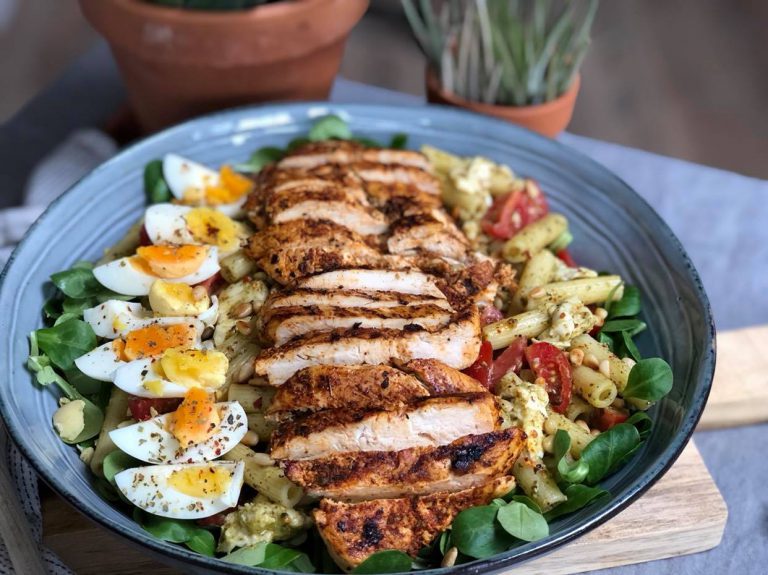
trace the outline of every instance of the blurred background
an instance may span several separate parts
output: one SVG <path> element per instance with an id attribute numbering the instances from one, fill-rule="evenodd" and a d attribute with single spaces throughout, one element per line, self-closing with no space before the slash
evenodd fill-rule
<path id="1" fill-rule="evenodd" d="M 593 30 L 593 43 L 582 70 L 584 80 L 569 131 L 576 133 L 768 179 L 768 115 L 762 110 L 768 103 L 768 2 L 759 0 L 607 0 L 601 3 Z M 99 39 L 82 17 L 76 0 L 0 0 L 0 121 L 5 121 Z M 424 94 L 424 59 L 411 34 L 398 0 L 372 0 L 370 9 L 352 33 L 345 52 L 341 74 L 350 79 L 415 94 Z"/>

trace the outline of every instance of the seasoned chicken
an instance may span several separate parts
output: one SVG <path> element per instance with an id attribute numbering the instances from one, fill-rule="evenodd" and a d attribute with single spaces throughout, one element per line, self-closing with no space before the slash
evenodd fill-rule
<path id="1" fill-rule="evenodd" d="M 443 446 L 410 448 L 398 451 L 383 451 L 338 453 L 322 458 L 306 460 L 282 460 L 280 465 L 289 479 L 304 488 L 308 495 L 350 501 L 420 495 L 444 491 L 456 491 L 482 485 L 494 476 L 509 473 L 523 446 L 525 435 L 518 427 L 479 435 L 468 435 Z"/>
<path id="2" fill-rule="evenodd" d="M 436 359 L 416 359 L 407 362 L 400 366 L 402 370 L 415 376 L 429 389 L 431 395 L 481 392 L 487 390 L 479 381 L 455 369 Z"/>
<path id="3" fill-rule="evenodd" d="M 499 407 L 495 395 L 483 393 L 431 397 L 413 400 L 406 405 L 398 406 L 390 410 L 340 408 L 323 410 L 281 424 L 271 436 L 271 456 L 276 459 L 309 459 L 328 456 L 336 452 L 401 450 L 407 448 L 445 445 L 465 435 L 486 433 L 497 430 L 501 423 Z"/>
<path id="4" fill-rule="evenodd" d="M 291 378 L 278 388 L 267 413 L 270 418 L 281 419 L 292 413 L 299 414 L 303 412 L 341 408 L 358 409 L 395 407 L 415 399 L 431 396 L 430 390 L 414 377 L 395 368 L 381 365 L 336 366 L 320 365 L 303 369 L 295 374 Z"/>
<path id="5" fill-rule="evenodd" d="M 431 170 L 430 163 L 424 155 L 416 151 L 370 148 L 354 142 L 336 140 L 307 144 L 293 151 L 277 164 L 280 169 L 298 168 L 303 169 L 310 169 L 326 164 L 346 165 L 358 162 L 371 162 L 388 165 L 392 164 L 412 167 L 427 171 Z"/>
<path id="6" fill-rule="evenodd" d="M 415 557 L 420 549 L 431 543 L 438 534 L 448 528 L 457 514 L 468 507 L 487 504 L 495 498 L 504 496 L 516 486 L 512 476 L 502 476 L 481 486 L 452 493 L 441 492 L 423 496 L 415 496 L 393 499 L 380 499 L 357 503 L 348 503 L 322 499 L 319 506 L 314 512 L 314 518 L 320 534 L 337 564 L 344 569 L 348 570 L 358 565 L 373 553 L 388 549 L 400 550 Z"/>
<path id="7" fill-rule="evenodd" d="M 248 249 L 249 254 L 270 277 L 279 283 L 286 284 L 303 277 L 332 270 L 365 266 L 397 267 L 407 265 L 406 261 L 393 256 L 383 256 L 365 242 L 364 238 L 348 229 L 332 222 L 321 220 L 294 220 L 267 227 L 251 237 Z"/>
<path id="8" fill-rule="evenodd" d="M 297 282 L 297 288 L 347 291 L 352 290 L 361 290 L 405 293 L 440 298 L 446 297 L 438 287 L 436 277 L 414 270 L 358 269 L 344 269 L 321 274 Z"/>
<path id="9" fill-rule="evenodd" d="M 435 330 L 446 325 L 450 321 L 452 313 L 439 306 L 425 305 L 386 307 L 380 309 L 361 307 L 339 307 L 315 305 L 304 307 L 297 306 L 279 308 L 268 315 L 268 320 L 263 325 L 262 334 L 279 346 L 300 335 L 355 327 L 364 328 L 395 329 L 400 330 L 417 326 L 429 330 Z"/>
<path id="10" fill-rule="evenodd" d="M 479 312 L 476 306 L 471 306 L 445 327 L 435 331 L 419 330 L 392 330 L 360 328 L 301 336 L 280 347 L 265 349 L 254 361 L 254 371 L 258 375 L 267 377 L 271 385 L 280 385 L 296 372 L 306 367 L 323 364 L 332 365 L 386 364 L 395 359 L 402 361 L 423 358 L 439 359 L 451 367 L 463 369 L 472 364 L 478 355 L 481 342 Z"/>
<path id="11" fill-rule="evenodd" d="M 387 242 L 388 252 L 395 254 L 403 254 L 426 253 L 462 261 L 467 257 L 469 250 L 469 243 L 466 238 L 441 210 L 432 211 L 404 217 L 397 221 L 393 226 L 392 233 Z"/>
<path id="12" fill-rule="evenodd" d="M 367 182 L 376 182 L 388 185 L 401 183 L 411 185 L 421 192 L 439 196 L 441 192 L 440 182 L 434 175 L 422 169 L 410 166 L 391 164 L 381 164 L 374 162 L 349 163 L 347 167 L 363 180 Z"/>
<path id="13" fill-rule="evenodd" d="M 422 191 L 410 184 L 399 182 L 385 184 L 381 182 L 365 182 L 365 190 L 371 203 L 394 221 L 402 217 L 423 213 L 427 213 L 435 209 L 443 209 L 440 197 L 434 194 Z"/>
<path id="14" fill-rule="evenodd" d="M 392 307 L 429 305 L 452 311 L 452 307 L 442 294 L 438 297 L 409 294 L 391 291 L 377 291 L 351 290 L 339 291 L 335 289 L 324 290 L 302 289 L 296 289 L 289 291 L 277 291 L 270 295 L 261 310 L 261 314 L 264 321 L 268 321 L 268 316 L 275 310 L 286 307 L 303 306 L 331 306 L 339 308 L 351 307 L 380 309 Z"/>

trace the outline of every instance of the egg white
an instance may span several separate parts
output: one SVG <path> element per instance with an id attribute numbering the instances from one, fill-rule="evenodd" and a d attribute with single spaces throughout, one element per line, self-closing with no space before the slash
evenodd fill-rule
<path id="1" fill-rule="evenodd" d="M 117 293 L 133 296 L 141 296 L 148 295 L 153 282 L 159 278 L 153 275 L 147 274 L 132 265 L 127 256 L 94 268 L 93 272 L 96 279 L 104 286 Z M 178 278 L 162 278 L 166 281 L 174 283 L 183 283 L 191 285 L 197 284 L 209 278 L 219 271 L 218 250 L 215 246 L 209 246 L 205 258 L 199 268 L 191 274 Z"/>
<path id="2" fill-rule="evenodd" d="M 114 480 L 117 487 L 132 504 L 149 513 L 159 516 L 180 519 L 198 519 L 212 516 L 237 505 L 243 481 L 244 462 L 230 462 L 216 461 L 211 463 L 184 465 L 180 464 L 148 466 L 125 470 L 115 475 Z M 208 497 L 195 497 L 177 491 L 168 484 L 168 480 L 173 472 L 191 468 L 212 468 L 226 468 L 231 475 L 229 484 L 223 493 Z"/>
<path id="3" fill-rule="evenodd" d="M 206 187 L 219 185 L 220 181 L 219 173 L 201 164 L 175 154 L 167 154 L 163 160 L 163 176 L 173 196 L 179 200 L 183 200 L 186 192 L 191 189 L 196 190 L 201 190 Z M 239 214 L 246 199 L 245 197 L 236 202 L 212 206 L 231 218 Z M 202 202 L 198 205 L 207 205 Z"/>
<path id="4" fill-rule="evenodd" d="M 112 440 L 119 449 L 135 458 L 148 463 L 158 464 L 181 463 L 201 463 L 214 460 L 228 452 L 236 446 L 247 432 L 247 416 L 239 403 L 235 402 L 216 403 L 221 422 L 215 434 L 208 440 L 183 449 L 178 441 L 168 429 L 172 417 L 171 413 L 160 415 L 145 421 L 113 430 L 109 435 Z"/>
<path id="5" fill-rule="evenodd" d="M 157 324 L 162 325 L 191 324 L 197 332 L 201 333 L 206 325 L 211 325 L 216 322 L 218 315 L 218 299 L 214 296 L 211 300 L 211 306 L 197 317 L 155 317 L 152 312 L 143 308 L 140 303 L 117 300 L 108 300 L 97 306 L 84 310 L 83 315 L 84 321 L 89 324 L 97 336 L 108 339 L 114 339 L 118 337 L 124 337 L 129 333 L 138 329 Z"/>
<path id="6" fill-rule="evenodd" d="M 113 381 L 116 386 L 127 393 L 144 398 L 183 398 L 189 390 L 187 386 L 172 382 L 159 373 L 157 369 L 159 358 L 144 358 L 125 363 L 116 369 L 113 376 Z M 157 381 L 161 382 L 159 394 L 155 389 L 155 385 L 147 386 L 145 383 Z M 202 387 L 212 393 L 216 389 Z"/>

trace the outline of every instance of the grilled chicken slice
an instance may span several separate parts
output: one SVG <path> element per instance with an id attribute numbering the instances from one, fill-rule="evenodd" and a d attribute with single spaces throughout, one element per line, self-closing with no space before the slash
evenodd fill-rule
<path id="1" fill-rule="evenodd" d="M 417 379 L 395 368 L 381 365 L 339 366 L 318 365 L 301 370 L 278 388 L 266 414 L 272 419 L 282 419 L 291 414 L 298 414 L 326 409 L 348 408 L 354 409 L 395 407 L 416 399 L 430 396 L 430 390 Z"/>
<path id="2" fill-rule="evenodd" d="M 372 409 L 353 410 L 348 408 L 330 409 L 308 414 L 298 419 L 281 424 L 271 436 L 271 456 L 276 459 L 310 459 L 329 456 L 336 452 L 373 451 L 396 451 L 409 448 L 445 445 L 463 436 L 486 433 L 497 430 L 501 422 L 499 408 L 495 395 L 484 393 L 430 397 L 416 400 L 388 411 Z"/>
<path id="3" fill-rule="evenodd" d="M 420 192 L 439 196 L 441 192 L 440 182 L 434 175 L 420 168 L 404 165 L 391 164 L 387 165 L 374 162 L 358 162 L 348 164 L 348 168 L 351 170 L 365 182 L 375 182 L 387 185 L 398 184 L 405 184 L 413 186 Z"/>
<path id="4" fill-rule="evenodd" d="M 278 166 L 282 169 L 290 168 L 309 169 L 328 164 L 345 165 L 357 162 L 373 162 L 381 164 L 394 164 L 413 167 L 428 172 L 431 168 L 430 163 L 424 155 L 416 151 L 369 148 L 353 142 L 343 141 L 330 141 L 305 145 L 295 150 L 279 162 Z"/>
<path id="5" fill-rule="evenodd" d="M 487 390 L 479 381 L 455 369 L 436 359 L 416 359 L 407 362 L 401 366 L 402 370 L 415 376 L 429 389 L 431 395 L 483 392 Z"/>
<path id="6" fill-rule="evenodd" d="M 304 307 L 282 307 L 269 314 L 269 320 L 263 324 L 262 334 L 279 346 L 300 335 L 331 331 L 335 329 L 346 329 L 354 327 L 385 329 L 412 329 L 416 326 L 432 331 L 445 326 L 450 320 L 453 313 L 441 307 L 426 304 L 417 306 L 404 306 L 376 308 L 337 307 L 316 305 Z"/>
<path id="7" fill-rule="evenodd" d="M 476 306 L 472 306 L 456 317 L 454 321 L 445 327 L 436 331 L 380 330 L 376 329 L 354 328 L 344 331 L 337 330 L 313 335 L 300 336 L 284 346 L 263 350 L 253 363 L 256 375 L 266 376 L 271 385 L 280 385 L 296 372 L 303 368 L 315 365 L 352 365 L 365 364 L 370 365 L 389 364 L 394 358 L 404 362 L 412 359 L 429 358 L 440 359 L 453 368 L 464 369 L 473 363 L 479 352 L 481 342 L 479 312 Z"/>
<path id="8" fill-rule="evenodd" d="M 334 289 L 326 290 L 298 289 L 290 291 L 277 291 L 272 294 L 261 308 L 261 316 L 268 322 L 268 315 L 280 308 L 298 306 L 331 306 L 339 308 L 351 307 L 379 309 L 393 307 L 431 305 L 447 310 L 454 311 L 452 307 L 444 296 L 436 297 L 395 292 L 354 290 L 338 291 Z"/>
<path id="9" fill-rule="evenodd" d="M 457 514 L 461 511 L 472 506 L 483 505 L 510 492 L 515 486 L 514 477 L 504 476 L 480 486 L 453 493 L 442 492 L 429 495 L 351 503 L 322 499 L 314 514 L 316 525 L 334 561 L 343 569 L 348 570 L 358 565 L 375 552 L 390 549 L 396 549 L 415 557 L 420 549 L 431 543 L 438 534 L 448 528 Z"/>
<path id="10" fill-rule="evenodd" d="M 399 451 L 352 453 L 339 453 L 323 458 L 308 460 L 282 460 L 280 465 L 289 479 L 303 487 L 309 495 L 351 501 L 400 497 L 407 495 L 422 495 L 443 491 L 457 491 L 482 485 L 492 478 L 509 472 L 522 449 L 525 435 L 518 427 L 479 435 L 465 436 L 445 446 L 411 448 Z"/>
<path id="11" fill-rule="evenodd" d="M 429 212 L 403 217 L 393 225 L 391 237 L 387 240 L 387 248 L 390 253 L 397 254 L 427 253 L 462 261 L 467 257 L 470 246 L 466 238 L 442 210 L 435 209 Z"/>
<path id="12" fill-rule="evenodd" d="M 367 244 L 362 236 L 333 222 L 321 220 L 295 220 L 269 226 L 251 237 L 248 250 L 251 256 L 270 277 L 279 283 L 286 284 L 303 277 L 332 270 L 365 266 L 397 267 L 407 265 L 407 261 L 397 256 L 384 256 Z"/>
<path id="13" fill-rule="evenodd" d="M 409 270 L 363 269 L 345 269 L 330 272 L 304 279 L 297 283 L 297 288 L 346 291 L 351 290 L 361 290 L 403 293 L 441 298 L 445 297 L 437 284 L 437 278 L 421 272 Z"/>
<path id="14" fill-rule="evenodd" d="M 365 182 L 365 189 L 372 204 L 382 211 L 392 220 L 421 213 L 427 213 L 435 209 L 443 209 L 440 196 L 422 191 L 415 186 L 401 182 L 387 184 L 380 182 Z"/>

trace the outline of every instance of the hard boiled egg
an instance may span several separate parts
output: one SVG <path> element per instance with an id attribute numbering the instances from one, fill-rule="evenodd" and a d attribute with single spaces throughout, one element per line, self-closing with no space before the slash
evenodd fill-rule
<path id="1" fill-rule="evenodd" d="M 184 397 L 191 388 L 200 387 L 209 392 L 214 392 L 225 383 L 228 366 L 227 357 L 221 352 L 209 350 L 189 350 L 167 349 L 160 357 L 135 360 L 118 367 L 114 374 L 113 380 L 116 386 L 126 392 L 140 397 L 157 398 L 173 398 Z"/>
<path id="2" fill-rule="evenodd" d="M 220 269 L 218 261 L 218 249 L 214 246 L 184 245 L 176 246 L 155 245 L 138 247 L 136 256 L 126 257 L 95 267 L 93 271 L 95 277 L 102 285 L 117 293 L 134 296 L 148 295 L 154 281 L 161 279 L 171 282 L 191 285 L 200 283 L 217 273 Z"/>
<path id="3" fill-rule="evenodd" d="M 163 176 L 172 194 L 183 203 L 189 205 L 214 207 L 229 216 L 234 216 L 240 212 L 247 196 L 253 187 L 253 182 L 247 178 L 235 172 L 228 166 L 223 166 L 219 172 L 213 170 L 203 165 L 174 154 L 167 154 L 163 160 Z"/>
<path id="4" fill-rule="evenodd" d="M 209 438 L 202 442 L 187 447 L 183 447 L 171 431 L 175 415 L 171 413 L 160 415 L 148 420 L 114 430 L 108 434 L 118 448 L 139 460 L 151 463 L 200 463 L 216 459 L 229 451 L 239 443 L 247 431 L 247 416 L 238 402 L 215 403 L 220 422 Z"/>
<path id="5" fill-rule="evenodd" d="M 243 481 L 244 462 L 231 462 L 215 461 L 203 464 L 180 464 L 148 466 L 125 470 L 114 476 L 115 484 L 130 502 L 144 511 L 159 516 L 180 519 L 198 519 L 208 517 L 237 505 Z"/>
<path id="6" fill-rule="evenodd" d="M 112 381 L 115 371 L 121 366 L 130 361 L 158 356 L 168 349 L 174 348 L 189 349 L 199 349 L 201 345 L 201 337 L 203 329 L 202 322 L 192 319 L 187 322 L 164 325 L 156 323 L 128 332 L 124 338 L 114 339 L 79 357 L 74 362 L 80 371 L 92 378 L 101 381 Z"/>
<path id="7" fill-rule="evenodd" d="M 163 325 L 188 324 L 201 332 L 204 326 L 214 324 L 218 315 L 218 301 L 214 296 L 211 300 L 211 306 L 197 317 L 155 317 L 151 311 L 143 309 L 140 303 L 117 300 L 108 300 L 97 306 L 84 310 L 83 315 L 84 321 L 89 324 L 97 336 L 108 339 L 123 337 L 133 331 L 155 325 Z"/>
<path id="8" fill-rule="evenodd" d="M 243 225 L 233 220 L 217 209 L 206 207 L 193 207 L 163 203 L 150 206 L 145 212 L 144 227 L 152 244 L 204 244 L 218 247 L 220 259 L 239 249 L 242 240 L 248 235 Z"/>

